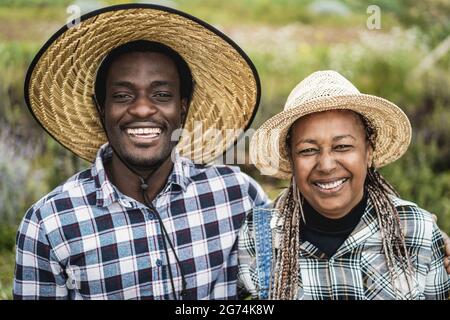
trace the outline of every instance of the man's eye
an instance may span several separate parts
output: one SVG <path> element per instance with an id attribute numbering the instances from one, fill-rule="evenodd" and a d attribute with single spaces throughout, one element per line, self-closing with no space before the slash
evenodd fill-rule
<path id="1" fill-rule="evenodd" d="M 127 100 L 132 99 L 132 96 L 130 94 L 122 93 L 115 93 L 117 94 L 113 94 L 113 99 L 117 100 L 118 101 L 123 101 Z"/>
<path id="2" fill-rule="evenodd" d="M 166 92 L 158 92 L 153 95 L 153 96 L 157 101 L 161 101 L 164 102 L 169 101 L 172 97 L 172 95 L 170 93 Z"/>
<path id="3" fill-rule="evenodd" d="M 157 93 L 156 92 L 155 96 L 167 97 L 171 96 L 169 93 L 161 92 Z"/>

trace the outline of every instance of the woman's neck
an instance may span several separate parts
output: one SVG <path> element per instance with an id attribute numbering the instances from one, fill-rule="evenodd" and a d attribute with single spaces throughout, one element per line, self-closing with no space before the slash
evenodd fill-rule
<path id="1" fill-rule="evenodd" d="M 353 230 L 357 225 L 365 210 L 367 202 L 367 195 L 364 190 L 363 196 L 359 203 L 354 207 L 345 215 L 341 218 L 335 219 L 328 218 L 318 212 L 304 199 L 303 209 L 305 218 L 306 225 L 310 228 L 320 231 L 325 232 L 329 232 L 333 233 L 340 232 L 344 232 L 348 230 Z"/>

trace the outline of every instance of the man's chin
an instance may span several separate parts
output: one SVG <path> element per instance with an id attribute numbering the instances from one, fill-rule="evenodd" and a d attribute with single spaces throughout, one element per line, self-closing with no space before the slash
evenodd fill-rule
<path id="1" fill-rule="evenodd" d="M 170 160 L 171 153 L 169 152 L 167 155 L 165 154 L 158 157 L 153 157 L 148 155 L 148 153 L 145 155 L 125 155 L 122 157 L 126 164 L 137 170 L 142 171 L 154 170 L 156 168 L 164 164 L 165 162 Z"/>
<path id="2" fill-rule="evenodd" d="M 126 165 L 136 170 L 143 171 L 154 170 L 158 167 L 167 161 L 170 161 L 172 150 L 175 146 L 169 145 L 164 145 L 166 146 L 160 144 L 153 146 L 140 147 L 135 145 L 131 145 L 124 143 L 114 148 L 116 153 L 117 153 L 121 161 L 125 162 Z M 170 144 L 170 141 L 167 143 Z"/>

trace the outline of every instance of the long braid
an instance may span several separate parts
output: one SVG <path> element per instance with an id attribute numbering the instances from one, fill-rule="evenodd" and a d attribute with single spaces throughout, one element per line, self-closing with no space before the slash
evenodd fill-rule
<path id="1" fill-rule="evenodd" d="M 300 215 L 299 213 L 301 206 L 297 198 L 295 191 L 296 187 L 294 182 L 289 187 L 280 198 L 277 202 L 277 206 L 280 210 L 283 221 L 282 229 L 280 230 L 281 234 L 280 248 L 275 251 L 275 266 L 273 276 L 273 287 L 270 293 L 270 298 L 278 300 L 281 299 L 295 299 L 298 291 L 299 265 L 298 267 L 299 245 L 299 227 L 300 223 L 299 219 Z"/>
<path id="2" fill-rule="evenodd" d="M 374 168 L 369 168 L 366 181 L 366 185 L 370 199 L 373 205 L 379 222 L 382 238 L 383 246 L 383 250 L 386 258 L 386 262 L 391 276 L 391 283 L 398 298 L 402 288 L 398 288 L 394 279 L 399 279 L 398 266 L 400 264 L 400 272 L 405 275 L 408 287 L 408 291 L 412 292 L 413 280 L 411 279 L 412 273 L 412 264 L 406 247 L 405 238 L 401 226 L 399 215 L 390 197 L 399 195 L 394 189 Z"/>
<path id="3" fill-rule="evenodd" d="M 282 231 L 283 236 L 281 240 L 281 246 L 279 252 L 279 261 L 280 261 L 278 274 L 280 275 L 280 279 L 276 284 L 274 288 L 276 293 L 279 297 L 279 299 L 286 299 L 286 290 L 289 286 L 290 282 L 289 275 L 290 271 L 290 251 L 286 249 L 289 248 L 289 244 L 291 236 L 292 222 L 292 218 L 294 211 L 292 207 L 293 203 L 292 190 L 289 190 L 288 196 L 286 199 L 284 214 L 284 222 L 283 226 Z"/>
<path id="4" fill-rule="evenodd" d="M 393 196 L 400 197 L 398 193 L 392 185 L 372 166 L 367 172 L 366 185 L 370 199 L 374 207 L 380 227 L 383 245 L 383 249 L 391 278 L 391 283 L 395 291 L 397 297 L 399 297 L 399 291 L 394 280 L 399 278 L 396 261 L 399 261 L 401 271 L 405 275 L 409 292 L 412 292 L 412 284 L 413 280 L 411 279 L 413 272 L 411 261 L 406 246 L 405 240 L 400 221 L 399 215 L 391 198 Z M 368 119 L 361 114 L 357 114 L 363 124 L 365 131 L 367 140 L 375 151 L 377 145 L 375 145 L 377 134 L 376 130 Z"/>
<path id="5" fill-rule="evenodd" d="M 368 169 L 366 181 L 366 187 L 373 205 L 379 222 L 383 244 L 383 249 L 391 277 L 391 282 L 398 298 L 398 288 L 396 287 L 394 279 L 398 279 L 397 261 L 399 260 L 401 271 L 405 274 L 409 292 L 412 288 L 412 264 L 406 246 L 404 235 L 401 226 L 399 215 L 391 198 L 393 196 L 400 197 L 398 193 L 392 185 L 373 167 Z M 360 114 L 358 115 L 363 124 L 365 131 L 367 140 L 375 151 L 376 145 L 375 145 L 377 134 L 376 130 L 368 119 Z"/>

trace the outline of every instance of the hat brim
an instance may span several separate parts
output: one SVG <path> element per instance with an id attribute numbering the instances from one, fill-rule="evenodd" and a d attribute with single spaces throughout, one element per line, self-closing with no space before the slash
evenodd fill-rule
<path id="1" fill-rule="evenodd" d="M 189 109 L 182 137 L 177 147 L 183 155 L 190 158 L 197 163 L 210 163 L 235 143 L 244 130 L 248 129 L 256 113 L 260 98 L 260 83 L 256 69 L 248 56 L 228 37 L 210 25 L 185 13 L 170 8 L 147 4 L 128 4 L 104 8 L 81 16 L 79 24 L 71 27 L 66 25 L 53 35 L 41 49 L 32 62 L 27 72 L 24 89 L 26 103 L 34 117 L 49 134 L 65 147 L 87 161 L 93 161 L 100 146 L 107 141 L 98 113 L 92 100 L 96 72 L 102 60 L 112 49 L 125 43 L 137 40 L 146 40 L 160 42 L 170 47 L 182 56 L 190 67 L 196 86 Z M 211 139 L 211 133 L 208 129 L 217 129 L 217 135 Z M 234 130 L 238 134 L 230 138 L 227 130 Z"/>
<path id="2" fill-rule="evenodd" d="M 288 180 L 292 175 L 292 170 L 286 145 L 286 137 L 289 129 L 296 120 L 308 114 L 332 110 L 351 110 L 365 116 L 371 123 L 377 134 L 373 156 L 373 165 L 378 168 L 386 165 L 400 158 L 406 151 L 410 143 L 412 130 L 410 123 L 406 115 L 398 106 L 387 100 L 376 96 L 364 94 L 355 94 L 331 97 L 324 97 L 310 101 L 294 108 L 280 112 L 265 122 L 255 133 L 250 144 L 250 152 L 251 160 L 262 174 Z"/>

